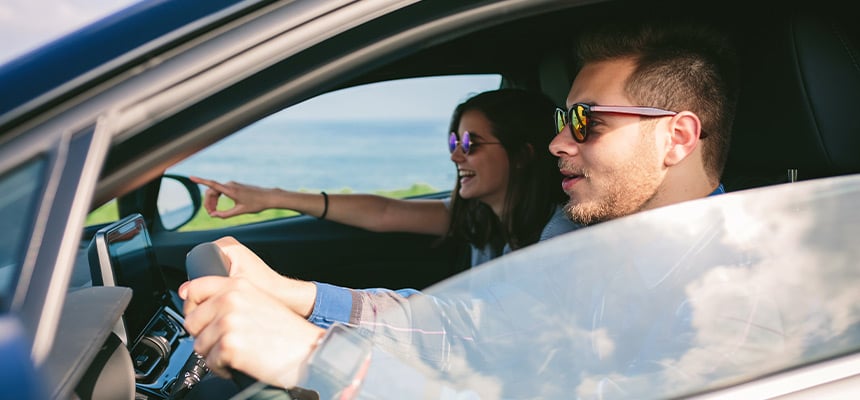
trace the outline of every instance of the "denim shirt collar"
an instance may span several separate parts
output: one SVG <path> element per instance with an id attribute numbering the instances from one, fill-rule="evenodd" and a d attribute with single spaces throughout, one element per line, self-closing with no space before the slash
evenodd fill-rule
<path id="1" fill-rule="evenodd" d="M 720 183 L 716 189 L 711 193 L 707 196 L 712 196 L 722 194 L 726 192 L 722 183 Z"/>

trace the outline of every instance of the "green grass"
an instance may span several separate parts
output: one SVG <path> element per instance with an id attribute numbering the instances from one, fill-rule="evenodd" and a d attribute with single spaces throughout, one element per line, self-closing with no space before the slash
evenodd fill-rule
<path id="1" fill-rule="evenodd" d="M 224 219 L 211 217 L 201 208 L 189 223 L 181 227 L 178 231 L 195 231 L 215 229 L 295 216 L 300 214 L 292 210 L 272 209 L 252 214 L 246 214 Z M 112 200 L 89 214 L 86 222 L 87 226 L 115 221 L 119 219 L 116 201 Z M 374 194 L 392 198 L 405 198 L 419 196 L 440 191 L 426 184 L 417 183 L 408 188 L 386 191 L 376 191 Z M 220 197 L 217 209 L 227 209 L 233 206 L 233 201 L 225 197 Z M 353 192 L 350 188 L 344 188 L 337 192 L 329 191 L 329 193 L 348 194 Z"/>
<path id="2" fill-rule="evenodd" d="M 111 222 L 118 220 L 119 216 L 118 208 L 116 200 L 112 200 L 93 211 L 87 216 L 86 222 L 86 226 L 89 226 Z"/>

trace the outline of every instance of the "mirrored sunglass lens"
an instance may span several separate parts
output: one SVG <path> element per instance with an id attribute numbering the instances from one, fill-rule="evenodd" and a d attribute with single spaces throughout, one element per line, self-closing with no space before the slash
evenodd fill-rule
<path id="1" fill-rule="evenodd" d="M 576 105 L 572 111 L 576 114 L 573 118 L 572 125 L 572 131 L 575 137 L 578 141 L 583 142 L 587 134 L 587 111 L 585 107 L 581 105 Z"/>
<path id="2" fill-rule="evenodd" d="M 563 131 L 566 124 L 565 117 L 565 111 L 561 109 L 556 109 L 555 113 L 555 117 L 557 129 L 556 133 L 560 133 Z"/>
<path id="3" fill-rule="evenodd" d="M 457 137 L 455 133 L 451 132 L 449 135 L 448 142 L 449 152 L 452 153 L 456 150 L 457 142 Z"/>
<path id="4" fill-rule="evenodd" d="M 469 154 L 471 146 L 470 135 L 468 131 L 467 131 L 462 134 L 461 140 L 461 144 L 464 154 Z"/>

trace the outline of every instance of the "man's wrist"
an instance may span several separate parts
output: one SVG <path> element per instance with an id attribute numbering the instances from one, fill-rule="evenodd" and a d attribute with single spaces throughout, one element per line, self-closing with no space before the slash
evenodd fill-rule
<path id="1" fill-rule="evenodd" d="M 278 291 L 278 297 L 292 310 L 306 319 L 313 313 L 317 292 L 316 285 L 312 282 L 298 280 L 293 278 L 283 277 L 284 281 L 282 286 Z"/>

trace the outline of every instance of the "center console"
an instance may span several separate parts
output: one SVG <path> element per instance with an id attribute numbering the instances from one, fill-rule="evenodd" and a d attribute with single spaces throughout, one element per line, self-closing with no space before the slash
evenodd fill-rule
<path id="1" fill-rule="evenodd" d="M 136 386 L 137 399 L 179 399 L 209 372 L 204 360 L 193 351 L 193 339 L 183 327 L 184 319 L 178 311 L 182 309 L 181 302 L 175 294 L 168 290 L 155 256 L 144 220 L 140 214 L 133 214 L 99 230 L 95 235 L 88 250 L 93 285 L 128 287 L 132 289 L 132 298 L 121 319 L 114 328 L 114 332 L 128 348 L 131 358 Z"/>
<path id="2" fill-rule="evenodd" d="M 134 368 L 136 384 L 139 393 L 155 398 L 169 398 L 173 392 L 179 393 L 184 380 L 191 379 L 186 385 L 198 382 L 208 371 L 202 358 L 193 351 L 193 340 L 182 327 L 183 318 L 169 307 L 162 307 L 146 328 L 138 341 L 130 349 L 131 357 Z M 190 373 L 197 376 L 184 376 Z"/>

